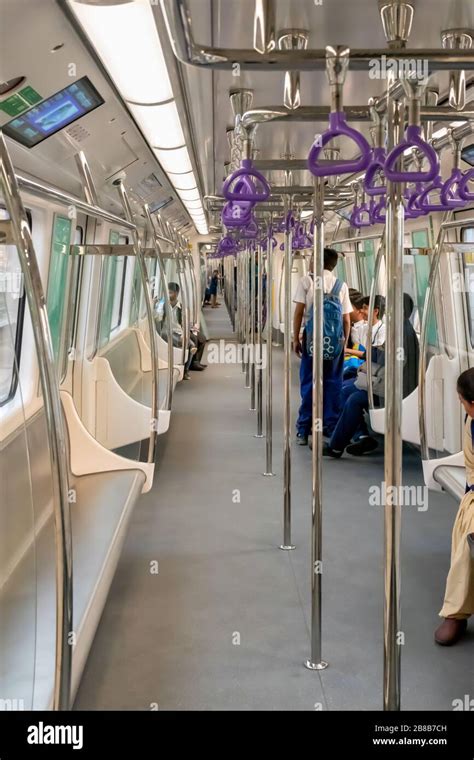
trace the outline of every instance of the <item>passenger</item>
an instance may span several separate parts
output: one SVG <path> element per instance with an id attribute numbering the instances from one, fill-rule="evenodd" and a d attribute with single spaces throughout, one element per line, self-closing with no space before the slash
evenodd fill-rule
<path id="1" fill-rule="evenodd" d="M 361 298 L 358 303 L 359 308 L 359 312 L 362 318 L 355 324 L 357 325 L 355 333 L 360 348 L 346 348 L 345 352 L 347 356 L 352 356 L 364 361 L 366 358 L 366 349 L 368 338 L 368 317 L 370 297 L 366 296 Z M 371 343 L 372 347 L 379 347 L 384 345 L 385 341 L 386 326 L 382 320 L 385 312 L 385 297 L 377 295 L 374 300 L 374 305 L 372 321 Z M 351 334 L 351 339 L 354 333 L 352 327 Z"/>
<path id="2" fill-rule="evenodd" d="M 462 405 L 467 413 L 464 434 L 464 457 L 467 479 L 466 492 L 461 501 L 452 531 L 451 562 L 447 580 L 443 606 L 439 614 L 445 620 L 436 630 L 434 636 L 436 642 L 443 646 L 454 645 L 466 631 L 468 618 L 474 614 L 474 557 L 473 553 L 474 537 L 474 375 L 474 369 L 468 369 L 459 376 L 457 383 L 457 391 Z"/>
<path id="3" fill-rule="evenodd" d="M 207 306 L 211 304 L 211 292 L 209 287 L 206 287 L 205 292 L 203 303 L 203 306 Z"/>
<path id="4" fill-rule="evenodd" d="M 364 320 L 364 316 L 360 308 L 360 303 L 362 296 L 360 292 L 353 288 L 349 288 L 349 294 L 352 307 L 352 311 L 350 315 L 351 327 L 350 337 L 348 343 L 349 347 L 355 349 L 363 348 L 359 341 L 359 337 L 358 333 Z M 358 367 L 360 366 L 361 361 L 355 357 L 345 354 L 344 362 L 343 379 L 346 380 L 356 376 Z"/>
<path id="5" fill-rule="evenodd" d="M 200 332 L 198 328 L 193 326 L 190 330 L 188 341 L 189 357 L 186 364 L 184 375 L 185 379 L 190 379 L 189 371 L 203 371 L 207 366 L 200 363 L 206 343 L 205 336 Z M 179 292 L 179 285 L 174 282 L 170 282 L 168 288 L 172 317 L 172 327 L 173 345 L 177 347 L 182 347 L 183 334 L 182 323 L 182 306 L 178 300 Z"/>
<path id="6" fill-rule="evenodd" d="M 359 382 L 359 377 L 364 375 L 359 368 L 357 379 L 344 383 L 341 398 L 342 411 L 335 429 L 328 444 L 323 447 L 323 455 L 339 459 L 345 451 L 354 456 L 361 456 L 375 451 L 378 447 L 378 442 L 369 434 L 365 419 L 365 414 L 368 410 L 368 393 L 366 389 L 360 386 L 364 384 Z M 418 340 L 410 319 L 413 309 L 413 301 L 408 294 L 404 294 L 404 321 L 403 325 L 404 343 L 403 397 L 408 395 L 417 387 L 419 354 Z M 376 373 L 374 385 L 374 402 L 383 405 L 384 386 L 385 382 L 385 349 L 380 346 L 373 346 L 372 351 L 372 373 Z M 377 395 L 376 388 L 380 389 Z"/>
<path id="7" fill-rule="evenodd" d="M 341 391 L 343 382 L 344 348 L 347 343 L 350 332 L 350 315 L 353 310 L 349 296 L 348 286 L 337 279 L 333 273 L 338 261 L 338 252 L 332 249 L 324 248 L 324 292 L 327 296 L 335 290 L 341 305 L 341 330 L 343 337 L 339 354 L 333 359 L 323 360 L 323 429 L 329 433 L 337 423 Z M 301 445 L 307 445 L 312 423 L 312 359 L 308 351 L 308 338 L 305 325 L 301 342 L 299 337 L 304 316 L 306 325 L 310 323 L 310 316 L 313 304 L 313 261 L 311 260 L 308 275 L 302 277 L 298 285 L 294 300 L 296 304 L 293 323 L 293 347 L 297 356 L 301 358 L 300 381 L 301 404 L 297 422 L 297 442 Z"/>
<path id="8" fill-rule="evenodd" d="M 211 308 L 216 308 L 220 306 L 220 302 L 217 302 L 217 297 L 219 278 L 219 274 L 218 270 L 214 270 L 211 278 L 209 287 L 209 291 L 211 298 Z"/>

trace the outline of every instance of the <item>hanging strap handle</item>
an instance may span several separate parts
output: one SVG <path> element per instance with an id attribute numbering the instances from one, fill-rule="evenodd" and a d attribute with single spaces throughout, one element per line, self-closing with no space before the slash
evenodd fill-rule
<path id="1" fill-rule="evenodd" d="M 438 156 L 434 148 L 425 141 L 421 135 L 421 126 L 409 125 L 406 130 L 405 137 L 388 155 L 386 160 L 384 169 L 387 180 L 394 182 L 429 182 L 435 179 L 439 171 L 439 161 Z M 408 148 L 415 148 L 420 151 L 423 157 L 427 160 L 429 168 L 425 171 L 418 170 L 414 171 L 404 171 L 396 168 L 397 162 Z"/>
<path id="2" fill-rule="evenodd" d="M 243 159 L 241 168 L 237 170 L 229 177 L 225 181 L 223 187 L 223 195 L 227 200 L 236 201 L 250 201 L 254 203 L 264 201 L 268 199 L 271 193 L 270 185 L 262 174 L 252 167 L 252 161 L 249 159 Z M 242 181 L 236 184 L 236 180 L 241 179 Z"/>
<path id="3" fill-rule="evenodd" d="M 385 195 L 387 191 L 386 185 L 375 185 L 373 184 L 377 177 L 381 172 L 384 177 L 384 171 L 386 156 L 384 148 L 380 147 L 376 147 L 373 151 L 372 159 L 366 172 L 363 184 L 364 185 L 364 189 L 368 196 L 376 196 Z"/>
<path id="4" fill-rule="evenodd" d="M 429 196 L 432 192 L 437 191 L 440 193 L 443 187 L 443 183 L 442 178 L 438 175 L 434 181 L 421 193 L 418 199 L 418 205 L 420 209 L 426 212 L 435 211 L 445 211 L 450 209 L 440 201 L 438 202 L 430 202 Z"/>
<path id="5" fill-rule="evenodd" d="M 468 190 L 468 185 L 470 181 L 474 181 L 474 167 L 465 173 L 462 178 L 459 184 L 458 191 L 459 196 L 466 201 L 474 200 L 474 191 Z"/>
<path id="6" fill-rule="evenodd" d="M 440 194 L 441 202 L 449 208 L 459 208 L 466 205 L 466 201 L 459 193 L 459 188 L 463 175 L 459 168 L 454 168 L 449 178 L 444 183 Z"/>
<path id="7" fill-rule="evenodd" d="M 308 169 L 314 176 L 321 177 L 354 173 L 365 170 L 369 165 L 371 154 L 371 147 L 363 135 L 348 125 L 343 111 L 329 113 L 329 127 L 322 135 L 318 136 L 311 149 L 308 158 Z M 348 160 L 339 160 L 319 165 L 318 160 L 323 149 L 331 140 L 339 136 L 348 137 L 359 147 L 360 155 L 358 159 Z"/>

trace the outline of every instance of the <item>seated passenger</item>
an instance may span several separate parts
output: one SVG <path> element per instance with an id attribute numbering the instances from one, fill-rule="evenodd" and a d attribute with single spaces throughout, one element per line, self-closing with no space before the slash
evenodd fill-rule
<path id="1" fill-rule="evenodd" d="M 461 501 L 452 531 L 451 563 L 447 579 L 443 606 L 439 614 L 444 620 L 434 633 L 435 640 L 439 645 L 447 646 L 455 644 L 466 631 L 468 618 L 474 614 L 474 557 L 472 551 L 474 539 L 474 369 L 469 369 L 461 374 L 457 382 L 457 391 L 461 402 L 467 414 L 464 435 L 464 457 L 467 481 L 466 492 Z"/>
<path id="2" fill-rule="evenodd" d="M 196 371 L 203 371 L 207 366 L 200 363 L 206 342 L 205 336 L 201 333 L 197 327 L 191 327 L 189 334 L 188 343 L 189 357 L 185 367 L 185 379 L 189 379 L 189 370 Z M 180 289 L 178 284 L 174 282 L 170 282 L 168 288 L 172 319 L 172 339 L 174 347 L 182 347 L 183 334 L 182 323 L 182 306 L 178 299 Z M 163 338 L 167 335 L 167 331 L 165 328 L 162 333 Z M 161 301 L 158 307 L 159 312 Z M 160 308 L 164 309 L 164 305 Z"/>
<path id="3" fill-rule="evenodd" d="M 378 447 L 377 441 L 369 435 L 365 419 L 365 413 L 369 408 L 368 395 L 361 378 L 344 382 L 341 398 L 342 411 L 337 424 L 328 444 L 323 447 L 323 455 L 339 459 L 345 451 L 354 456 L 360 456 L 375 451 Z M 410 320 L 413 309 L 413 301 L 408 294 L 404 294 L 404 321 L 403 325 L 404 343 L 403 396 L 409 395 L 417 386 L 419 353 L 418 340 Z M 380 390 L 378 395 L 374 387 L 374 402 L 383 405 L 385 352 L 383 346 L 372 347 L 372 372 L 377 366 L 376 383 Z M 364 374 L 360 368 L 358 376 Z"/>
<path id="4" fill-rule="evenodd" d="M 345 349 L 346 356 L 357 358 L 364 362 L 366 358 L 366 348 L 368 340 L 368 317 L 370 297 L 366 296 L 361 298 L 358 303 L 359 311 L 362 317 L 351 331 L 351 337 L 355 336 L 359 345 L 359 349 L 354 347 Z M 372 321 L 371 343 L 372 347 L 379 347 L 384 345 L 386 329 L 384 322 L 382 321 L 385 311 L 385 297 L 377 295 L 374 300 L 374 307 Z"/>

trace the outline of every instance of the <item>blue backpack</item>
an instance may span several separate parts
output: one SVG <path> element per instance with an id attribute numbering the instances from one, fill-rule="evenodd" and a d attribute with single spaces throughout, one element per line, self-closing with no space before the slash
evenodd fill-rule
<path id="1" fill-rule="evenodd" d="M 342 306 L 339 296 L 342 286 L 342 282 L 337 279 L 330 293 L 324 294 L 323 309 L 323 360 L 333 360 L 341 354 L 345 342 L 343 329 Z M 311 313 L 305 327 L 306 335 L 306 348 L 309 356 L 313 357 L 313 314 L 311 309 Z"/>

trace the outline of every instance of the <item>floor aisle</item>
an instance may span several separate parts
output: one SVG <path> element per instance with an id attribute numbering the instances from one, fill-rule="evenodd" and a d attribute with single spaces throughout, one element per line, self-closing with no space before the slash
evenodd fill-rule
<path id="1" fill-rule="evenodd" d="M 310 451 L 293 446 L 293 538 L 298 548 L 293 552 L 280 551 L 282 516 L 282 451 L 281 446 L 282 350 L 275 348 L 274 478 L 264 478 L 265 440 L 254 438 L 256 423 L 240 366 L 211 363 L 206 371 L 177 386 L 170 430 L 161 446 L 153 491 L 142 497 L 135 510 L 126 542 L 77 696 L 74 709 L 249 710 L 380 709 L 382 703 L 383 509 L 368 504 L 368 488 L 383 480 L 383 456 L 324 462 L 323 654 L 331 666 L 321 674 L 308 671 L 302 665 L 309 654 L 310 510 Z M 430 494 L 428 510 L 406 507 L 403 516 L 402 633 L 402 708 L 452 710 L 452 701 L 472 692 L 474 631 L 458 646 L 447 650 L 435 646 L 432 639 L 449 561 L 450 530 L 457 506 L 446 495 Z M 204 311 L 211 339 L 232 338 L 225 306 Z M 407 448 L 404 465 L 406 483 L 422 485 L 418 454 Z M 296 412 L 298 401 L 297 368 L 295 359 L 293 408 Z"/>

